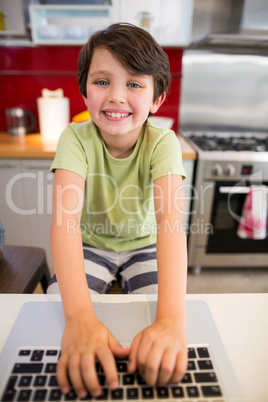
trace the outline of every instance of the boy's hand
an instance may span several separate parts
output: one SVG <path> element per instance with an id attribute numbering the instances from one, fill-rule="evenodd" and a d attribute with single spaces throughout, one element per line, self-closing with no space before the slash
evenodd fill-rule
<path id="1" fill-rule="evenodd" d="M 113 336 L 109 330 L 95 317 L 89 319 L 84 317 L 83 318 L 66 321 L 64 333 L 62 339 L 62 343 L 61 356 L 58 362 L 57 369 L 57 381 L 63 393 L 68 393 L 70 389 L 69 377 L 72 385 L 76 393 L 80 398 L 84 398 L 88 394 L 87 389 L 95 398 L 101 394 L 101 389 L 96 371 L 96 361 L 99 361 L 103 369 L 110 388 L 115 390 L 118 386 L 118 376 L 114 356 L 121 357 L 126 357 L 129 353 L 129 348 L 123 348 Z"/>
<path id="2" fill-rule="evenodd" d="M 169 382 L 179 382 L 183 377 L 187 367 L 187 347 L 186 336 L 180 328 L 179 324 L 168 318 L 162 318 L 156 320 L 153 324 L 139 333 L 134 339 L 132 343 L 129 359 L 129 371 L 133 372 L 138 368 L 140 373 L 144 378 L 147 384 L 151 386 L 158 384 L 165 384 Z"/>

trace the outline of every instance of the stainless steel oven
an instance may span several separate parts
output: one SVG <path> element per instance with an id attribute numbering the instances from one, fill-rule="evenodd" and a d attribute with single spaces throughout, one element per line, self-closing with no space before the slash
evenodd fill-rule
<path id="1" fill-rule="evenodd" d="M 185 136 L 197 150 L 198 156 L 195 180 L 192 195 L 192 204 L 188 237 L 188 254 L 189 265 L 195 273 L 199 273 L 202 266 L 207 267 L 250 267 L 255 266 L 268 267 L 268 237 L 261 239 L 240 238 L 238 234 L 238 226 L 241 220 L 245 200 L 251 185 L 268 189 L 268 134 L 248 134 L 251 146 L 260 150 L 254 152 L 253 150 L 228 152 L 211 150 L 211 145 L 215 146 L 215 142 L 223 142 L 224 137 L 236 143 L 245 144 L 247 139 L 244 134 L 222 133 L 185 133 Z M 256 136 L 254 146 L 252 139 Z"/>
<path id="2" fill-rule="evenodd" d="M 217 254 L 244 254 L 260 254 L 260 257 L 268 252 L 268 239 L 267 237 L 263 239 L 243 238 L 238 234 L 238 229 L 240 221 L 242 217 L 242 212 L 246 197 L 249 192 L 250 181 L 246 181 L 243 183 L 238 183 L 234 181 L 226 182 L 216 181 L 214 184 L 214 189 L 211 200 L 211 211 L 209 219 L 213 228 L 212 232 L 208 234 L 206 245 L 206 252 L 208 255 Z M 255 180 L 254 185 L 258 186 L 259 184 L 267 186 L 268 182 L 256 182 Z M 268 267 L 268 262 L 263 257 L 263 264 Z M 251 257 L 247 256 L 247 257 L 251 263 Z M 258 258 L 258 262 L 262 260 L 262 258 Z M 266 222 L 266 232 L 267 230 L 267 219 Z"/>
<path id="3" fill-rule="evenodd" d="M 245 200 L 251 186 L 268 186 L 268 48 L 206 45 L 186 50 L 183 55 L 181 100 L 179 114 L 180 125 L 179 130 L 191 143 L 197 152 L 197 157 L 193 187 L 192 202 L 188 240 L 188 257 L 189 265 L 195 272 L 199 272 L 201 267 L 268 267 L 268 251 L 267 228 L 263 239 L 241 238 L 237 229 L 240 221 Z"/>

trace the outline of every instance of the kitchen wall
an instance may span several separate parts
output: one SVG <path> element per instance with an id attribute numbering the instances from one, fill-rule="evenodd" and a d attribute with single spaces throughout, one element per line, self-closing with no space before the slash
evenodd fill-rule
<path id="1" fill-rule="evenodd" d="M 86 109 L 79 91 L 76 78 L 77 59 L 81 46 L 28 46 L 26 47 L 0 46 L 0 86 L 1 90 L 0 103 L 0 131 L 6 131 L 6 126 L 5 109 L 9 107 L 18 106 L 29 109 L 38 117 L 36 99 L 41 96 L 41 89 L 47 88 L 52 91 L 58 88 L 63 88 L 65 96 L 70 99 L 70 111 L 71 117 Z M 164 49 L 168 55 L 171 67 L 172 81 L 167 99 L 158 112 L 157 115 L 172 117 L 174 120 L 173 130 L 177 130 L 178 126 L 178 113 L 180 94 L 182 53 L 182 49 L 175 47 L 169 47 Z M 35 130 L 39 131 L 38 120 Z"/>

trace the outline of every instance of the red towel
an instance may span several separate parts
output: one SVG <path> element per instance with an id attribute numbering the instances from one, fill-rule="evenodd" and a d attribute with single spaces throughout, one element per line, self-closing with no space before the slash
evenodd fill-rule
<path id="1" fill-rule="evenodd" d="M 239 224 L 237 234 L 240 237 L 244 239 L 246 238 L 251 239 L 265 239 L 267 235 L 267 187 L 262 185 L 258 186 L 253 184 L 250 188 L 245 200 L 242 211 L 242 215 Z"/>

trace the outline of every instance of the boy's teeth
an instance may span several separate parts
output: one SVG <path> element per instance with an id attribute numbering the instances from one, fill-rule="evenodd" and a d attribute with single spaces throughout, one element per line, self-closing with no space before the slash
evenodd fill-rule
<path id="1" fill-rule="evenodd" d="M 106 113 L 107 115 L 114 118 L 120 118 L 125 117 L 129 114 L 127 113 L 117 113 L 111 112 L 113 113 L 107 112 Z"/>

